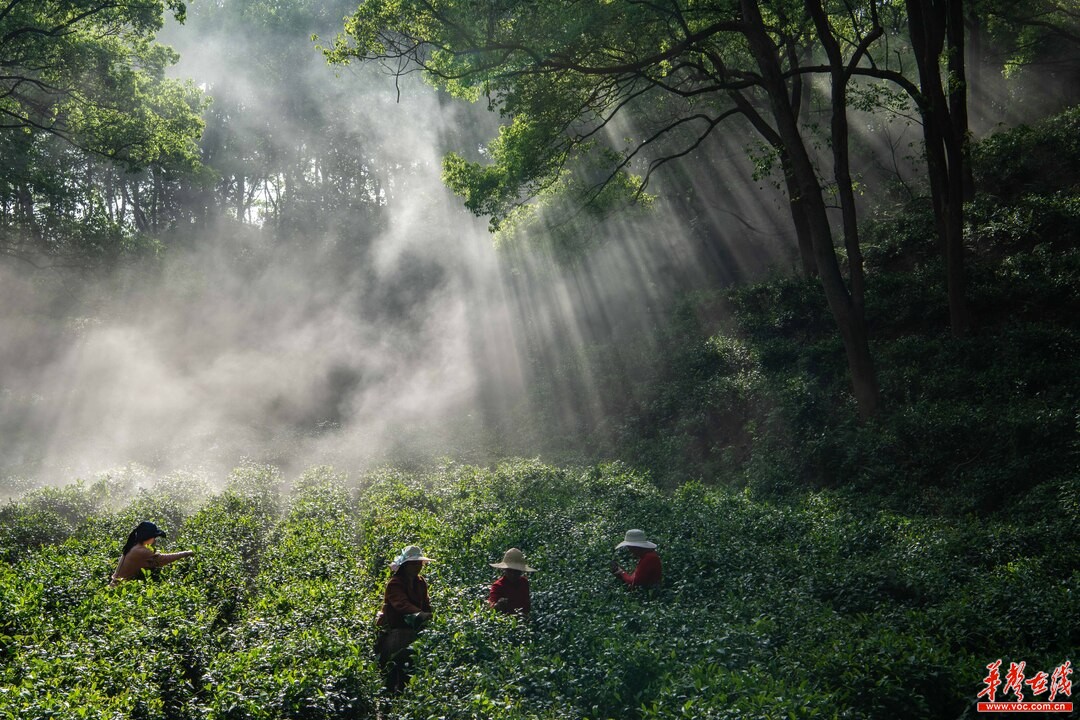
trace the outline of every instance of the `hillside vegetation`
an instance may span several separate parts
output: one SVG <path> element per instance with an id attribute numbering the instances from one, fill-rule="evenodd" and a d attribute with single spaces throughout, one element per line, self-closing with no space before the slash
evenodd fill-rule
<path id="1" fill-rule="evenodd" d="M 370 651 L 388 558 L 413 541 L 438 560 L 427 571 L 437 618 L 419 642 L 419 673 L 387 717 L 645 718 L 650 717 L 958 717 L 972 706 L 987 664 L 1000 656 L 1051 672 L 1077 645 L 1076 505 L 1039 525 L 1022 526 L 1000 521 L 931 519 L 868 509 L 822 491 L 786 507 L 758 501 L 746 494 L 689 483 L 668 495 L 618 464 L 573 472 L 522 460 L 489 471 L 449 465 L 422 476 L 378 473 L 353 486 L 327 469 L 312 469 L 287 494 L 273 469 L 249 465 L 235 470 L 224 492 L 203 497 L 198 479 L 175 475 L 115 513 L 105 509 L 138 474 L 38 494 L 5 511 L 0 599 L 4 610 L 3 717 L 266 718 L 363 717 L 373 712 L 381 683 Z M 142 517 L 156 517 L 176 536 L 169 547 L 198 549 L 197 558 L 161 570 L 163 580 L 105 587 L 123 535 Z M 614 546 L 629 526 L 646 528 L 660 545 L 668 582 L 655 598 L 626 593 L 606 571 Z M 489 566 L 510 545 L 525 548 L 534 567 L 534 619 L 528 626 L 491 613 L 483 602 L 495 572 Z"/>
<path id="2" fill-rule="evenodd" d="M 871 322 L 886 411 L 869 424 L 854 422 L 839 344 L 810 282 L 784 279 L 688 302 L 670 325 L 665 360 L 646 376 L 599 375 L 624 402 L 608 436 L 620 461 L 555 465 L 514 459 L 488 469 L 447 462 L 425 470 L 387 469 L 355 477 L 321 466 L 292 479 L 257 463 L 238 466 L 227 479 L 180 473 L 159 477 L 138 467 L 55 489 L 35 489 L 0 509 L 0 718 L 330 718 L 374 716 L 405 718 L 971 718 L 990 662 L 1026 662 L 1028 678 L 1072 660 L 1080 641 L 1080 476 L 1077 472 L 1080 252 L 1080 111 L 996 137 L 979 147 L 976 167 L 982 193 L 972 205 L 970 286 L 977 331 L 961 341 L 948 337 L 942 276 L 932 244 L 933 222 L 917 205 L 873 227 L 867 254 Z M 392 556 L 412 542 L 438 560 L 427 570 L 436 618 L 418 642 L 418 675 L 392 706 L 381 699 L 372 624 Z M 159 580 L 106 587 L 125 535 L 141 519 L 152 519 L 170 532 L 166 549 L 195 549 L 197 556 L 163 569 Z M 642 527 L 660 546 L 667 582 L 655 597 L 624 592 L 606 570 L 615 545 L 629 527 Z M 533 620 L 526 624 L 491 613 L 482 601 L 496 572 L 489 567 L 510 545 L 523 548 L 533 566 Z"/>
<path id="3" fill-rule="evenodd" d="M 1031 503 L 1042 512 L 1067 484 L 1076 489 L 1080 386 L 1080 135 L 1080 107 L 1034 125 L 995 135 L 975 147 L 974 168 L 978 194 L 970 206 L 967 233 L 968 293 L 976 330 L 961 340 L 950 337 L 942 264 L 935 242 L 933 217 L 925 202 L 913 201 L 880 216 L 867 226 L 868 319 L 885 410 L 869 424 L 856 422 L 842 352 L 813 279 L 781 279 L 687 301 L 671 322 L 655 371 L 639 380 L 603 371 L 615 365 L 601 352 L 589 360 L 611 398 L 629 398 L 616 412 L 622 418 L 614 432 L 624 460 L 646 467 L 658 482 L 676 485 L 687 477 L 748 487 L 771 496 L 816 486 L 852 490 L 895 508 L 948 515 L 1010 511 Z"/>

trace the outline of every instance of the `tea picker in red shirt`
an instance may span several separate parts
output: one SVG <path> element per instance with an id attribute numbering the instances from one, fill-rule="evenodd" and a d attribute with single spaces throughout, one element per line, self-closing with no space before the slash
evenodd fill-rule
<path id="1" fill-rule="evenodd" d="M 380 668 L 383 672 L 387 688 L 392 694 L 400 694 L 409 678 L 411 666 L 411 644 L 416 638 L 420 629 L 433 617 L 426 580 L 420 574 L 425 564 L 431 561 L 418 546 L 411 545 L 404 548 L 390 565 L 391 575 L 385 590 L 382 608 L 375 619 L 378 630 L 376 646 Z"/>
<path id="2" fill-rule="evenodd" d="M 657 545 L 646 539 L 645 532 L 637 528 L 626 531 L 624 540 L 616 546 L 616 550 L 626 548 L 637 560 L 637 565 L 632 573 L 628 573 L 620 567 L 617 561 L 613 559 L 611 563 L 611 570 L 614 575 L 625 583 L 629 589 L 643 588 L 650 589 L 659 587 L 662 580 L 662 564 L 659 556 L 655 551 Z"/>
<path id="3" fill-rule="evenodd" d="M 488 599 L 489 605 L 498 611 L 508 614 L 518 613 L 524 618 L 528 618 L 530 610 L 530 597 L 529 584 L 525 572 L 535 572 L 535 569 L 527 565 L 524 554 L 517 548 L 510 548 L 504 553 L 501 563 L 490 563 L 491 567 L 503 570 L 502 575 L 491 587 Z"/>

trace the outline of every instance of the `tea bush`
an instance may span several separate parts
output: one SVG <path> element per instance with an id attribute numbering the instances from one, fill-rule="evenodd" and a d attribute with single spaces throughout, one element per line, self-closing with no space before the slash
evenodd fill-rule
<path id="1" fill-rule="evenodd" d="M 971 712 L 988 662 L 1002 658 L 1051 672 L 1078 646 L 1080 533 L 1075 505 L 1026 525 L 1003 518 L 931 517 L 885 508 L 845 492 L 819 491 L 779 503 L 756 500 L 753 494 L 691 482 L 666 492 L 623 464 L 558 469 L 530 459 L 485 469 L 448 462 L 424 472 L 382 470 L 351 480 L 329 468 L 313 468 L 289 484 L 272 468 L 245 464 L 226 480 L 224 489 L 183 510 L 167 493 L 134 493 L 128 507 L 88 509 L 70 535 L 10 548 L 0 568 L 0 718 L 327 718 L 380 716 L 386 718 L 955 718 Z M 415 676 L 403 694 L 392 701 L 384 695 L 372 648 L 389 558 L 409 542 L 419 544 L 435 561 L 426 568 L 436 617 L 417 642 Z M 107 579 L 132 519 L 169 517 L 167 547 L 194 548 L 198 555 L 161 570 L 159 579 L 107 588 Z M 628 527 L 643 527 L 660 546 L 666 582 L 658 592 L 626 592 L 607 570 L 615 545 Z M 497 571 L 489 567 L 509 545 L 524 549 L 532 566 L 533 616 L 528 622 L 494 613 L 484 601 Z M 15 516 L 37 507 L 33 494 L 7 508 Z"/>

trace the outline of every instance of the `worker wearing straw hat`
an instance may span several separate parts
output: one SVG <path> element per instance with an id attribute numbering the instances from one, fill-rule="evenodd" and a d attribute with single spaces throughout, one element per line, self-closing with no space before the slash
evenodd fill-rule
<path id="1" fill-rule="evenodd" d="M 510 548 L 504 554 L 500 563 L 489 563 L 491 567 L 502 570 L 502 576 L 492 584 L 488 599 L 489 605 L 499 611 L 508 614 L 518 613 L 527 619 L 530 611 L 530 597 L 529 584 L 525 573 L 536 571 L 528 565 L 524 555 L 518 548 Z"/>
<path id="2" fill-rule="evenodd" d="M 625 532 L 624 540 L 616 546 L 616 550 L 625 548 L 638 559 L 633 573 L 628 573 L 620 567 L 617 561 L 613 559 L 611 563 L 611 570 L 614 575 L 625 583 L 628 588 L 633 589 L 640 588 L 647 589 L 659 587 L 662 580 L 662 566 L 660 558 L 655 550 L 657 545 L 647 539 L 644 531 L 637 529 L 631 529 Z"/>
<path id="3" fill-rule="evenodd" d="M 432 615 L 426 580 L 419 574 L 425 564 L 431 561 L 418 546 L 411 545 L 404 548 L 390 565 L 392 575 L 385 589 L 383 605 L 375 620 L 379 630 L 376 642 L 379 664 L 384 673 L 387 689 L 395 695 L 401 692 L 409 678 L 409 667 L 411 663 L 411 644 L 416 638 L 420 629 L 431 619 Z"/>

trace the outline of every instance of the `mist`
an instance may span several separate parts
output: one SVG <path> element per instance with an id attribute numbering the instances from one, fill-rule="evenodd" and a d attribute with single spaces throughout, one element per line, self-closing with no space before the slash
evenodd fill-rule
<path id="1" fill-rule="evenodd" d="M 59 484 L 136 464 L 160 473 L 193 467 L 219 477 L 244 459 L 275 464 L 288 473 L 324 463 L 352 473 L 382 463 L 426 462 L 443 456 L 480 464 L 508 455 L 559 451 L 558 438 L 576 437 L 575 451 L 598 445 L 609 403 L 580 358 L 599 344 L 625 345 L 627 364 L 655 350 L 671 302 L 693 289 L 714 288 L 792 264 L 792 245 L 781 201 L 746 182 L 751 170 L 743 147 L 716 145 L 715 162 L 698 179 L 703 194 L 728 187 L 728 201 L 698 214 L 666 202 L 660 177 L 658 210 L 646 217 L 614 218 L 598 229 L 588 252 L 568 264 L 535 243 L 496 249 L 485 219 L 473 217 L 440 181 L 441 158 L 449 149 L 472 154 L 496 132 L 496 118 L 482 106 L 449 99 L 413 77 L 395 80 L 373 68 L 328 68 L 313 45 L 282 59 L 302 85 L 303 103 L 321 102 L 309 115 L 353 123 L 382 168 L 394 170 L 377 188 L 359 183 L 349 191 L 370 194 L 377 216 L 340 216 L 316 228 L 274 234 L 262 226 L 258 188 L 244 215 L 171 236 L 160 259 L 128 265 L 106 275 L 23 274 L 13 267 L 0 270 L 2 361 L 0 368 L 0 475 L 10 485 Z M 227 87 L 244 112 L 233 125 L 284 153 L 292 142 L 318 142 L 320 127 L 293 127 L 270 138 L 263 124 L 296 98 L 278 97 L 257 82 L 266 65 L 236 37 L 216 36 L 196 20 L 162 33 L 182 56 L 174 72 L 213 92 Z"/>
<path id="2" fill-rule="evenodd" d="M 9 488 L 62 483 L 135 464 L 159 473 L 195 467 L 217 478 L 245 459 L 274 464 L 289 473 L 323 463 L 351 473 L 384 463 L 423 463 L 445 457 L 482 464 L 512 455 L 598 459 L 611 452 L 620 421 L 650 363 L 661 355 L 672 306 L 696 290 L 715 290 L 797 267 L 789 210 L 777 177 L 758 177 L 752 156 L 758 141 L 738 127 L 718 129 L 698 150 L 651 177 L 652 210 L 615 215 L 581 232 L 581 251 L 569 258 L 557 251 L 541 229 L 498 248 L 484 218 L 475 218 L 441 182 L 441 158 L 452 150 L 476 161 L 499 128 L 497 114 L 436 91 L 415 74 L 398 77 L 375 65 L 328 67 L 310 35 L 332 38 L 351 4 L 334 1 L 300 13 L 309 24 L 228 4 L 190 4 L 186 23 L 170 22 L 159 37 L 181 56 L 171 74 L 202 87 L 210 100 L 201 152 L 211 172 L 193 195 L 212 197 L 202 218 L 161 233 L 162 253 L 103 272 L 33 271 L 14 265 L 0 266 L 0 481 Z M 898 204 L 915 198 L 924 168 L 917 117 L 853 112 L 852 133 L 864 211 L 893 193 Z M 1008 90 L 981 71 L 973 85 L 981 107 L 1008 108 Z M 606 128 L 613 145 L 646 133 L 620 117 Z M 972 124 L 985 129 L 1012 116 L 974 118 Z M 825 78 L 820 78 L 816 102 L 826 102 Z M 822 168 L 829 168 L 827 143 L 821 144 Z"/>

